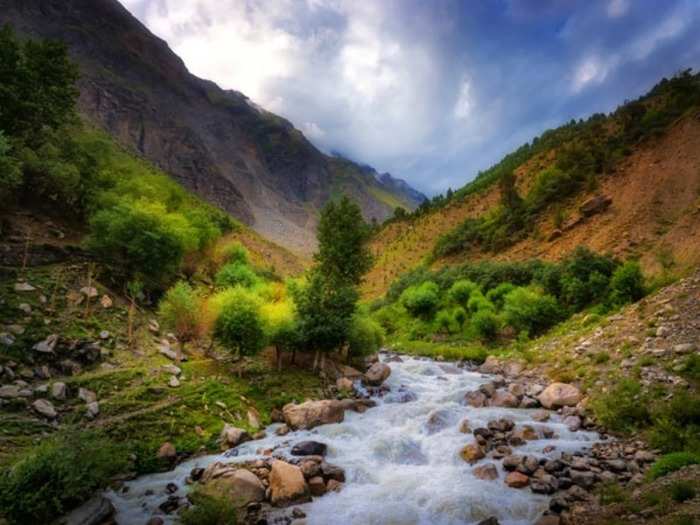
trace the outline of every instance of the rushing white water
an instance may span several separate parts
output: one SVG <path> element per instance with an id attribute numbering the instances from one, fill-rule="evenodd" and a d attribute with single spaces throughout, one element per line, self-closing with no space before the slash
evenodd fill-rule
<path id="1" fill-rule="evenodd" d="M 310 438 L 328 444 L 327 461 L 345 469 L 347 481 L 340 493 L 330 493 L 303 506 L 309 525 L 442 525 L 473 524 L 494 515 L 502 525 L 524 525 L 533 523 L 547 507 L 549 498 L 533 494 L 529 489 L 510 489 L 504 483 L 504 472 L 497 461 L 500 477 L 492 481 L 479 480 L 472 475 L 473 468 L 460 458 L 458 452 L 466 444 L 473 441 L 473 436 L 461 433 L 458 428 L 462 419 L 467 418 L 472 429 L 486 425 L 491 420 L 507 416 L 519 424 L 528 424 L 536 428 L 546 425 L 560 436 L 556 439 L 531 441 L 513 451 L 543 457 L 542 449 L 550 444 L 557 448 L 549 456 L 558 457 L 561 452 L 574 452 L 590 446 L 598 438 L 594 432 L 569 432 L 554 413 L 551 420 L 544 424 L 533 421 L 529 410 L 497 408 L 471 408 L 461 404 L 464 394 L 491 380 L 489 376 L 462 370 L 452 365 L 421 359 L 405 358 L 403 363 L 390 362 L 392 372 L 387 382 L 394 393 L 377 400 L 378 406 L 362 414 L 347 412 L 344 422 L 292 433 L 280 438 L 274 434 L 275 424 L 269 428 L 267 438 L 241 445 L 236 458 L 214 455 L 193 459 L 166 473 L 145 476 L 128 483 L 128 492 L 107 493 L 117 509 L 116 520 L 120 525 L 145 523 L 153 514 L 160 514 L 157 506 L 167 499 L 166 484 L 173 482 L 180 486 L 180 494 L 186 489 L 184 481 L 193 467 L 204 467 L 215 461 L 244 461 L 256 458 L 255 452 L 260 449 L 277 447 L 276 453 L 288 454 L 292 444 Z M 441 430 L 431 433 L 426 424 L 431 414 L 439 410 L 450 422 Z M 393 402 L 400 387 L 415 393 L 415 400 L 403 403 Z M 175 523 L 176 516 L 162 516 L 166 523 Z"/>

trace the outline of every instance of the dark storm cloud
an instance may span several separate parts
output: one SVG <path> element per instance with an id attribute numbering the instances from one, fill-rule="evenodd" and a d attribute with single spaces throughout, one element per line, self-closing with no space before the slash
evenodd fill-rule
<path id="1" fill-rule="evenodd" d="M 656 81 L 681 69 L 700 66 L 700 2 L 693 0 L 508 1 L 326 0 L 122 0 L 153 32 L 166 39 L 194 73 L 241 91 L 266 108 L 290 119 L 324 150 L 335 150 L 401 177 L 430 194 L 463 184 L 508 152 L 545 129 L 594 112 L 609 111 L 625 99 L 634 98 L 648 90 Z"/>

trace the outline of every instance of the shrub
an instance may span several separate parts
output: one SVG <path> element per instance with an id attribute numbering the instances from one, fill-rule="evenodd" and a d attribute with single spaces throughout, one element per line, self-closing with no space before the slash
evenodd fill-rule
<path id="1" fill-rule="evenodd" d="M 691 465 L 700 464 L 700 455 L 688 452 L 674 452 L 663 456 L 656 460 L 650 468 L 648 476 L 653 480 L 657 479 L 682 468 Z"/>
<path id="2" fill-rule="evenodd" d="M 198 293 L 185 281 L 180 281 L 167 291 L 159 306 L 159 314 L 166 326 L 171 328 L 180 341 L 185 342 L 201 337 L 206 328 L 206 315 L 203 297 Z"/>
<path id="3" fill-rule="evenodd" d="M 534 289 L 519 287 L 508 293 L 504 298 L 503 314 L 506 323 L 518 331 L 533 335 L 538 334 L 557 323 L 562 317 L 560 308 L 555 298 L 541 293 Z"/>
<path id="4" fill-rule="evenodd" d="M 700 397 L 697 393 L 693 393 L 681 389 L 673 392 L 673 396 L 669 402 L 661 402 L 654 406 L 653 415 L 653 427 L 650 432 L 649 438 L 652 445 L 666 452 L 672 452 L 686 449 L 700 454 Z"/>
<path id="5" fill-rule="evenodd" d="M 222 250 L 222 255 L 224 259 L 227 263 L 236 263 L 249 264 L 249 256 L 248 252 L 245 247 L 243 247 L 241 243 L 235 242 L 225 246 Z"/>
<path id="6" fill-rule="evenodd" d="M 490 309 L 480 309 L 471 317 L 471 324 L 475 331 L 481 339 L 490 340 L 495 339 L 498 334 L 500 327 L 500 318 Z"/>
<path id="7" fill-rule="evenodd" d="M 678 503 L 682 503 L 694 498 L 696 495 L 696 490 L 694 485 L 690 482 L 686 480 L 678 480 L 669 485 L 669 493 L 672 500 Z"/>
<path id="8" fill-rule="evenodd" d="M 227 296 L 227 300 L 222 306 L 220 314 L 215 323 L 215 337 L 238 356 L 245 355 L 254 355 L 264 346 L 265 340 L 264 326 L 259 311 L 259 305 L 251 295 L 240 289 L 234 289 L 233 293 Z"/>
<path id="9" fill-rule="evenodd" d="M 645 294 L 644 278 L 639 263 L 635 261 L 628 261 L 615 270 L 610 281 L 610 292 L 609 299 L 612 305 L 618 306 L 640 300 Z"/>
<path id="10" fill-rule="evenodd" d="M 419 285 L 408 288 L 401 294 L 401 302 L 406 309 L 415 317 L 419 317 L 428 318 L 432 316 L 439 302 L 439 291 L 438 287 L 434 282 L 426 281 Z"/>
<path id="11" fill-rule="evenodd" d="M 227 497 L 216 497 L 202 493 L 200 490 L 195 490 L 189 496 L 194 505 L 181 513 L 179 521 L 184 525 L 235 525 L 237 522 L 237 510 L 233 501 Z"/>
<path id="12" fill-rule="evenodd" d="M 380 324 L 366 315 L 356 313 L 353 317 L 348 333 L 348 339 L 350 354 L 354 356 L 370 355 L 380 350 L 384 340 L 384 332 Z"/>
<path id="13" fill-rule="evenodd" d="M 471 296 L 467 304 L 468 310 L 473 313 L 483 310 L 488 310 L 492 311 L 495 309 L 493 304 L 479 291 L 475 291 Z"/>
<path id="14" fill-rule="evenodd" d="M 610 430 L 628 433 L 651 424 L 651 415 L 649 409 L 649 400 L 643 392 L 640 384 L 630 379 L 623 379 L 607 393 L 601 395 L 594 399 L 591 405 L 598 421 Z"/>
<path id="15" fill-rule="evenodd" d="M 22 172 L 19 164 L 16 159 L 10 156 L 10 152 L 11 148 L 9 143 L 3 134 L 2 130 L 0 130 L 0 204 L 9 198 L 15 192 L 22 182 Z"/>
<path id="16" fill-rule="evenodd" d="M 486 298 L 493 303 L 495 307 L 499 309 L 503 307 L 504 301 L 505 296 L 513 290 L 515 289 L 515 285 L 509 282 L 505 282 L 500 284 L 486 293 Z"/>
<path id="17" fill-rule="evenodd" d="M 453 323 L 454 319 L 450 311 L 446 310 L 440 310 L 437 314 L 435 318 L 435 325 L 438 332 L 450 333 L 454 331 L 453 328 Z"/>
<path id="18" fill-rule="evenodd" d="M 460 279 L 451 286 L 448 293 L 451 300 L 459 305 L 466 306 L 472 293 L 473 292 L 479 289 L 478 285 L 470 280 Z"/>
<path id="19" fill-rule="evenodd" d="M 43 524 L 52 522 L 55 518 L 73 509 L 92 496 L 95 491 L 105 487 L 112 477 L 127 469 L 126 453 L 120 447 L 93 432 L 60 434 L 45 441 L 0 475 L 0 508 L 7 519 L 16 524 Z"/>
<path id="20" fill-rule="evenodd" d="M 259 284 L 260 280 L 256 273 L 248 266 L 244 263 L 240 262 L 233 262 L 225 265 L 218 271 L 215 277 L 215 282 L 218 288 L 223 288 L 241 286 L 249 288 Z"/>
<path id="21" fill-rule="evenodd" d="M 464 308 L 459 306 L 454 308 L 452 315 L 454 321 L 457 326 L 461 328 L 464 324 L 467 319 L 467 314 Z"/>

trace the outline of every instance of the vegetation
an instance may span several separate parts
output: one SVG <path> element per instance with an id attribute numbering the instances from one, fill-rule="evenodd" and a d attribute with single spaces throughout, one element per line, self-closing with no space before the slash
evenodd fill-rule
<path id="1" fill-rule="evenodd" d="M 373 315 L 394 341 L 401 341 L 404 345 L 407 341 L 444 339 L 465 343 L 477 341 L 488 345 L 516 335 L 521 339 L 539 335 L 575 313 L 590 308 L 596 311 L 605 311 L 639 299 L 646 293 L 644 278 L 638 264 L 632 260 L 622 263 L 608 256 L 596 254 L 585 248 L 579 248 L 557 264 L 536 260 L 517 262 L 501 262 L 485 261 L 447 267 L 433 271 L 421 267 L 403 275 L 392 284 L 385 298 L 373 303 Z"/>
<path id="2" fill-rule="evenodd" d="M 112 477 L 124 471 L 127 467 L 126 455 L 121 447 L 97 434 L 68 432 L 45 441 L 32 452 L 0 475 L 0 507 L 3 513 L 13 524 L 42 524 L 52 522 L 55 518 L 71 510 L 93 494 L 95 490 L 105 487 Z"/>
<path id="3" fill-rule="evenodd" d="M 180 522 L 184 525 L 235 525 L 237 522 L 237 516 L 238 512 L 233 502 L 227 498 L 218 498 L 205 494 L 200 491 L 195 490 L 189 496 L 194 505 L 180 514 Z"/>
<path id="4" fill-rule="evenodd" d="M 654 463 L 649 471 L 649 477 L 653 480 L 657 479 L 687 466 L 698 464 L 700 464 L 700 456 L 689 452 L 675 452 L 664 455 Z"/>

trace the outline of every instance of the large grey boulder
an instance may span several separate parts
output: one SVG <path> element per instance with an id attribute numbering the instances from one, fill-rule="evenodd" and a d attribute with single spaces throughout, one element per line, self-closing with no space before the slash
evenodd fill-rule
<path id="1" fill-rule="evenodd" d="M 561 407 L 577 405 L 581 400 L 581 394 L 578 388 L 573 385 L 557 382 L 550 385 L 537 397 L 543 407 L 549 409 L 556 409 Z"/>
<path id="2" fill-rule="evenodd" d="M 365 374 L 364 379 L 365 383 L 370 386 L 379 386 L 390 376 L 391 372 L 391 368 L 384 363 L 378 362 L 373 364 Z"/>
<path id="3" fill-rule="evenodd" d="M 344 409 L 342 404 L 336 400 L 322 400 L 318 401 L 310 401 L 300 404 L 288 404 L 283 407 L 283 412 L 286 423 L 292 429 L 310 429 L 321 425 L 333 423 L 338 423 L 344 421 Z"/>

